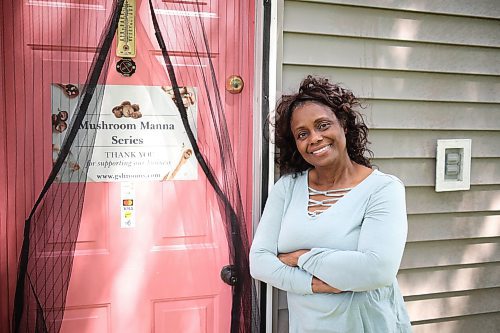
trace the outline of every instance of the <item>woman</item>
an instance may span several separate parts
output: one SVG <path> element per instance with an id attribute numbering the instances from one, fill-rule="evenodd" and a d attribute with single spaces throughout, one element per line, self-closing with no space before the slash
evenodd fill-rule
<path id="1" fill-rule="evenodd" d="M 277 161 L 284 175 L 272 189 L 250 251 L 250 267 L 252 276 L 277 288 L 287 291 L 290 332 L 388 333 L 395 332 L 411 332 L 410 323 L 396 279 L 406 239 L 407 227 L 404 186 L 397 178 L 372 169 L 369 159 L 363 155 L 370 152 L 366 147 L 368 130 L 356 108 L 360 103 L 351 92 L 324 79 L 309 76 L 302 82 L 298 93 L 282 97 L 276 109 L 276 144 L 280 153 Z"/>

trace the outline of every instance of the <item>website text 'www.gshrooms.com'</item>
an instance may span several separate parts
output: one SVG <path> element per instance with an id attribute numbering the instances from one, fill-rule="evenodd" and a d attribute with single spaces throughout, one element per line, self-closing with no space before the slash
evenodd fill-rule
<path id="1" fill-rule="evenodd" d="M 97 174 L 96 177 L 98 180 L 105 181 L 107 180 L 112 181 L 123 181 L 144 180 L 156 180 L 161 179 L 161 175 L 157 173 L 153 174 L 128 174 L 122 173 L 120 174 Z"/>

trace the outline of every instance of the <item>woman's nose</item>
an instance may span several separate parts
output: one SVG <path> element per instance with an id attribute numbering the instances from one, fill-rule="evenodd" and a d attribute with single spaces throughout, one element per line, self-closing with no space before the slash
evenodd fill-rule
<path id="1" fill-rule="evenodd" d="M 323 137 L 320 132 L 314 131 L 311 137 L 312 144 L 313 143 L 315 143 L 323 140 Z"/>

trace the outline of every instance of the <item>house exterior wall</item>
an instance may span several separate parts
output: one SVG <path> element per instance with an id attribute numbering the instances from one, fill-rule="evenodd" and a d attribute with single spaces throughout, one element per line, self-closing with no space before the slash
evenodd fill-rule
<path id="1" fill-rule="evenodd" d="M 366 107 L 363 111 L 370 129 L 371 147 L 375 156 L 373 162 L 381 171 L 399 176 L 406 185 L 409 229 L 408 240 L 398 277 L 415 333 L 434 332 L 497 332 L 500 323 L 500 6 L 497 0 L 468 1 L 464 0 L 446 1 L 388 1 L 351 0 L 295 1 L 280 1 L 278 69 L 282 93 L 292 92 L 307 74 L 321 75 L 342 83 L 365 101 Z M 471 189 L 467 191 L 434 192 L 437 139 L 472 139 Z M 287 332 L 286 296 L 280 291 L 277 320 L 278 332 Z"/>

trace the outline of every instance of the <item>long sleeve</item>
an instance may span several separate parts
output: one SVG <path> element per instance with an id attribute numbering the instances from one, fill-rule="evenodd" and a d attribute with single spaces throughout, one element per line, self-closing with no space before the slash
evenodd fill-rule
<path id="1" fill-rule="evenodd" d="M 269 196 L 261 219 L 254 237 L 250 251 L 250 271 L 252 276 L 256 279 L 260 280 L 280 289 L 297 294 L 312 294 L 311 283 L 312 275 L 297 267 L 291 267 L 286 265 L 279 260 L 277 256 L 278 252 L 278 241 L 281 225 L 282 218 L 286 204 L 287 188 L 285 183 L 291 181 L 285 177 L 279 180 L 274 186 Z"/>
<path id="2" fill-rule="evenodd" d="M 332 286 L 341 290 L 356 291 L 367 291 L 389 285 L 393 282 L 398 271 L 405 245 L 407 232 L 407 223 L 404 186 L 398 180 L 391 178 L 390 182 L 374 192 L 369 199 L 360 232 L 358 246 L 356 251 L 350 251 L 320 248 L 314 248 L 299 257 L 298 266 Z"/>

